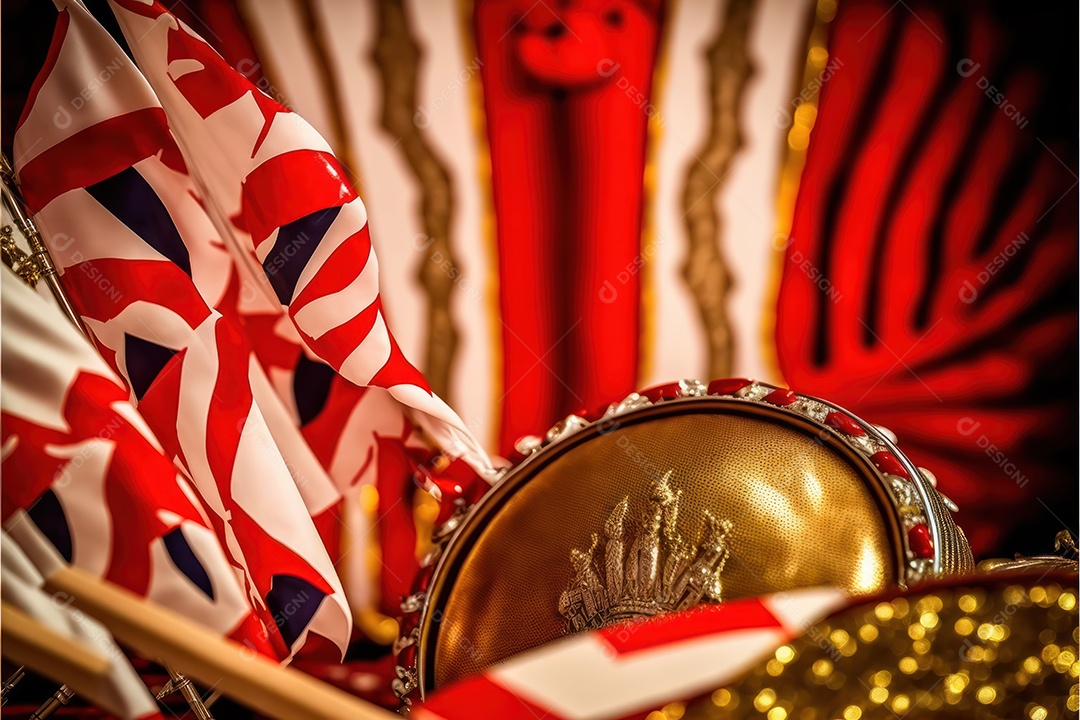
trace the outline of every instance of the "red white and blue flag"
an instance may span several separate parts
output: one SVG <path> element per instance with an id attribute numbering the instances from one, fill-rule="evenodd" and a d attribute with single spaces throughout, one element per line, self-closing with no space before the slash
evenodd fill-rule
<path id="1" fill-rule="evenodd" d="M 6 271 L 2 271 L 3 317 L 2 365 L 5 371 L 0 379 L 0 430 L 2 434 L 2 520 L 8 529 L 33 521 L 67 562 L 201 623 L 231 639 L 272 656 L 264 627 L 255 615 L 199 501 L 188 482 L 167 457 L 146 424 L 128 401 L 128 392 L 120 380 L 59 310 Z"/>
<path id="2" fill-rule="evenodd" d="M 413 418 L 450 457 L 462 457 L 483 476 L 493 476 L 492 463 L 460 418 L 430 390 L 421 374 L 406 360 L 388 328 L 379 295 L 378 265 L 368 233 L 366 210 L 328 144 L 307 122 L 258 90 L 249 80 L 229 66 L 205 41 L 156 2 L 117 0 L 111 4 L 136 59 L 158 96 L 188 162 L 207 190 L 218 217 L 229 219 L 229 236 L 254 276 L 263 275 L 276 301 L 286 309 L 306 347 L 353 385 L 383 387 L 398 401 L 417 412 Z"/>
<path id="3" fill-rule="evenodd" d="M 321 468 L 312 462 L 310 472 L 291 473 L 259 403 L 270 391 L 241 331 L 204 299 L 212 287 L 224 287 L 222 248 L 206 219 L 160 105 L 143 77 L 111 37 L 80 4 L 70 3 L 62 10 L 46 64 L 35 83 L 14 140 L 15 163 L 25 198 L 38 222 L 73 303 L 107 361 L 128 382 L 133 400 L 168 454 L 191 478 L 230 561 L 241 571 L 247 593 L 262 618 L 280 655 L 287 657 L 319 637 L 343 650 L 351 632 L 350 614 L 337 574 L 309 516 L 313 492 L 326 483 Z"/>

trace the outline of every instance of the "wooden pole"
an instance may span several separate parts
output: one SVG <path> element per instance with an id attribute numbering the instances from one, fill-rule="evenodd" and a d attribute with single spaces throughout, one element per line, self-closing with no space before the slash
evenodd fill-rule
<path id="1" fill-rule="evenodd" d="M 97 686 L 106 678 L 110 665 L 106 658 L 88 648 L 42 624 L 11 604 L 4 602 L 0 604 L 0 624 L 3 630 L 3 655 L 20 665 L 24 665 L 41 674 L 68 685 L 81 692 L 80 688 Z"/>
<path id="2" fill-rule="evenodd" d="M 51 593 L 64 593 L 72 598 L 73 605 L 104 624 L 120 642 L 147 658 L 159 658 L 184 674 L 215 688 L 256 711 L 275 718 L 309 718 L 313 720 L 347 718 L 358 720 L 400 720 L 396 714 L 365 702 L 301 672 L 281 666 L 248 648 L 242 647 L 171 611 L 140 599 L 128 591 L 93 576 L 75 567 L 63 567 L 46 578 L 45 587 Z"/>

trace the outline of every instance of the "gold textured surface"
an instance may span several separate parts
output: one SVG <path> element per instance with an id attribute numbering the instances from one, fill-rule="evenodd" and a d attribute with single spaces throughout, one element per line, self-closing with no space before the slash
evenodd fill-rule
<path id="1" fill-rule="evenodd" d="M 558 599 L 574 578 L 570 550 L 590 546 L 592 533 L 600 533 L 613 508 L 626 496 L 632 509 L 645 507 L 655 482 L 671 469 L 671 488 L 682 493 L 679 511 L 687 542 L 699 543 L 705 510 L 731 521 L 730 554 L 723 575 L 725 599 L 828 583 L 855 593 L 873 592 L 894 581 L 899 563 L 895 527 L 885 519 L 863 475 L 871 471 L 855 465 L 829 442 L 786 420 L 728 412 L 723 414 L 698 412 L 644 420 L 579 443 L 534 473 L 520 473 L 506 482 L 520 485 L 479 532 L 457 573 L 445 580 L 450 589 L 434 590 L 433 603 L 439 625 L 434 654 L 434 680 L 437 687 L 562 636 L 566 625 L 558 610 Z"/>
<path id="2" fill-rule="evenodd" d="M 774 656 L 728 687 L 719 688 L 688 705 L 676 703 L 648 715 L 651 720 L 713 720 L 745 718 L 776 720 L 895 720 L 899 718 L 997 718 L 1040 720 L 1077 717 L 1080 700 L 1078 685 L 1076 575 L 1063 582 L 1045 582 L 1029 575 L 1027 579 L 990 586 L 945 588 L 860 606 L 813 626 L 802 638 L 777 650 Z"/>

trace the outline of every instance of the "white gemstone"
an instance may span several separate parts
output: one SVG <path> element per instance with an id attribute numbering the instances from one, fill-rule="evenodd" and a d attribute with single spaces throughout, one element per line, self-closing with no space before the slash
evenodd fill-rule
<path id="1" fill-rule="evenodd" d="M 875 428 L 891 442 L 895 445 L 898 445 L 898 440 L 896 435 L 889 429 L 883 426 L 879 425 L 872 426 Z"/>
<path id="2" fill-rule="evenodd" d="M 932 575 L 933 560 L 920 558 L 911 560 L 908 563 L 908 578 L 909 583 L 917 583 L 922 581 Z"/>
<path id="3" fill-rule="evenodd" d="M 918 470 L 923 476 L 930 484 L 932 486 L 936 488 L 938 483 L 936 476 L 933 472 L 925 468 L 919 467 Z"/>
<path id="4" fill-rule="evenodd" d="M 737 396 L 753 400 L 760 400 L 771 393 L 775 388 L 769 387 L 755 382 L 750 385 L 743 388 L 736 393 Z"/>
<path id="5" fill-rule="evenodd" d="M 921 502 L 915 487 L 910 483 L 902 478 L 894 475 L 888 476 L 894 496 L 900 505 L 910 505 L 921 506 Z"/>
<path id="6" fill-rule="evenodd" d="M 534 435 L 527 435 L 520 438 L 515 444 L 515 450 L 524 455 L 529 455 L 540 449 L 543 443 L 543 439 Z"/>
<path id="7" fill-rule="evenodd" d="M 679 382 L 680 395 L 686 397 L 702 397 L 707 395 L 707 386 L 701 382 L 695 379 L 684 379 Z"/>

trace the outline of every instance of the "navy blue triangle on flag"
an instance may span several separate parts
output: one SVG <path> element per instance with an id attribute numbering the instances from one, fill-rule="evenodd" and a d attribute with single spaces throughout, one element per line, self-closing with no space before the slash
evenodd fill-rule
<path id="1" fill-rule="evenodd" d="M 127 376 L 137 399 L 141 400 L 169 361 L 176 355 L 178 351 L 157 344 L 129 334 L 125 334 L 125 361 Z"/>

